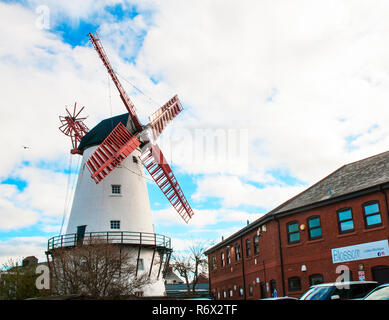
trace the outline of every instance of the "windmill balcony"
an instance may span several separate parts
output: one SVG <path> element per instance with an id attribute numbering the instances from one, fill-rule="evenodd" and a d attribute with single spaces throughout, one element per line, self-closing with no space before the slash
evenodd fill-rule
<path id="1" fill-rule="evenodd" d="M 53 237 L 48 240 L 48 252 L 59 248 L 70 247 L 90 242 L 92 240 L 104 241 L 104 242 L 112 244 L 133 245 L 158 249 L 171 250 L 171 239 L 163 235 L 153 233 L 121 231 L 109 231 L 107 232 L 92 232 L 86 233 L 81 237 L 77 233 L 61 235 Z"/>

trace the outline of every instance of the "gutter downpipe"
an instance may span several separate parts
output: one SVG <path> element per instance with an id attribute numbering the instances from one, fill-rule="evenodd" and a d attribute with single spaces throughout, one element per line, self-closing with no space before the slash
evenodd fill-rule
<path id="1" fill-rule="evenodd" d="M 282 291 L 284 297 L 285 295 L 285 286 L 284 271 L 283 258 L 281 242 L 280 224 L 278 219 L 274 215 L 273 219 L 277 221 L 278 231 L 278 239 L 279 249 L 280 259 L 281 271 L 282 287 Z"/>
<path id="2" fill-rule="evenodd" d="M 212 289 L 211 280 L 210 271 L 209 273 L 209 278 L 208 282 L 209 286 L 209 296 L 214 299 L 215 299 L 215 298 L 212 293 Z M 207 256 L 208 262 L 208 267 L 210 264 L 210 258 L 211 257 Z"/>
<path id="3" fill-rule="evenodd" d="M 388 218 L 389 220 L 389 208 L 387 195 L 383 188 L 382 189 L 382 184 L 379 189 L 381 193 L 382 192 L 383 193 L 385 201 L 386 211 Z"/>
<path id="4" fill-rule="evenodd" d="M 242 240 L 243 234 L 240 238 L 241 248 L 241 252 L 242 268 L 242 274 L 243 286 L 243 290 L 244 300 L 246 300 L 246 283 L 245 278 L 244 261 L 244 257 L 243 252 L 244 254 L 243 246 L 243 242 Z"/>

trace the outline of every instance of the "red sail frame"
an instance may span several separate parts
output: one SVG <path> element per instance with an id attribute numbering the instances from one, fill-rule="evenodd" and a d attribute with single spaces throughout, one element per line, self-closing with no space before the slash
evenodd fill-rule
<path id="1" fill-rule="evenodd" d="M 128 111 L 136 129 L 140 132 L 142 129 L 142 127 L 137 116 L 135 112 L 135 108 L 133 104 L 122 86 L 118 78 L 109 61 L 104 49 L 98 36 L 97 32 L 93 33 L 89 33 L 88 35 L 94 47 L 106 68 L 119 92 L 121 98 L 125 106 Z"/>
<path id="2" fill-rule="evenodd" d="M 141 157 L 143 164 L 158 186 L 175 209 L 186 223 L 190 220 L 194 213 L 188 202 L 169 165 L 163 155 L 161 151 L 157 145 L 151 145 L 150 149 L 144 153 Z"/>
<path id="3" fill-rule="evenodd" d="M 154 139 L 157 139 L 164 129 L 168 123 L 174 119 L 183 109 L 177 95 L 176 95 L 159 109 L 155 112 L 149 117 L 150 123 L 153 133 Z"/>
<path id="4" fill-rule="evenodd" d="M 137 137 L 132 135 L 126 127 L 120 122 L 89 158 L 85 163 L 91 174 L 91 176 L 97 184 L 101 181 L 112 171 L 129 155 L 141 144 Z"/>

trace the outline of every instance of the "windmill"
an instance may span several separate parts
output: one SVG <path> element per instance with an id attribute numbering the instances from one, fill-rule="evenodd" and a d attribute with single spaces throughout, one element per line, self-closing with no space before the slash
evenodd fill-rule
<path id="1" fill-rule="evenodd" d="M 80 114 L 83 108 L 77 112 L 75 103 L 72 113 L 67 110 L 67 116 L 59 118 L 61 122 L 60 131 L 71 137 L 72 143 L 71 153 L 83 155 L 66 234 L 49 239 L 47 252 L 54 257 L 55 250 L 64 246 L 73 246 L 83 243 L 84 238 L 100 236 L 110 242 L 117 243 L 129 250 L 136 266 L 136 272 L 147 271 L 149 276 L 154 279 L 154 284 L 149 287 L 144 295 L 162 295 L 165 291 L 163 281 L 159 275 L 167 268 L 172 250 L 170 238 L 154 233 L 154 228 L 146 184 L 146 178 L 141 163 L 181 218 L 188 223 L 194 213 L 187 200 L 177 180 L 158 145 L 154 142 L 168 125 L 183 109 L 181 103 L 176 95 L 149 117 L 149 124 L 142 125 L 137 116 L 134 105 L 126 93 L 108 59 L 97 33 L 89 33 L 88 36 L 108 72 L 118 91 L 127 113 L 104 120 L 90 130 L 86 127 Z"/>
<path id="2" fill-rule="evenodd" d="M 96 183 L 100 182 L 110 173 L 139 146 L 144 150 L 141 156 L 142 162 L 160 189 L 175 209 L 187 224 L 193 213 L 193 212 L 174 175 L 170 167 L 157 144 L 153 144 L 148 133 L 151 128 L 154 140 L 160 135 L 168 123 L 176 117 L 183 109 L 177 95 L 172 98 L 149 118 L 150 122 L 147 126 L 142 126 L 136 114 L 134 105 L 126 93 L 110 63 L 103 47 L 97 33 L 88 33 L 89 38 L 112 79 L 129 114 L 129 118 L 126 127 L 121 123 L 118 124 L 93 154 L 89 158 L 86 163 L 92 177 Z"/>

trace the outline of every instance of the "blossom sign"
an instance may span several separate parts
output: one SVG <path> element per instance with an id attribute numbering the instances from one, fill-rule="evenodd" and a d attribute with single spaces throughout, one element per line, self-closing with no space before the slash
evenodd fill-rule
<path id="1" fill-rule="evenodd" d="M 389 256 L 389 251 L 388 240 L 377 241 L 350 246 L 331 249 L 332 259 L 333 263 L 338 263 L 358 260 L 376 258 L 385 256 Z"/>

